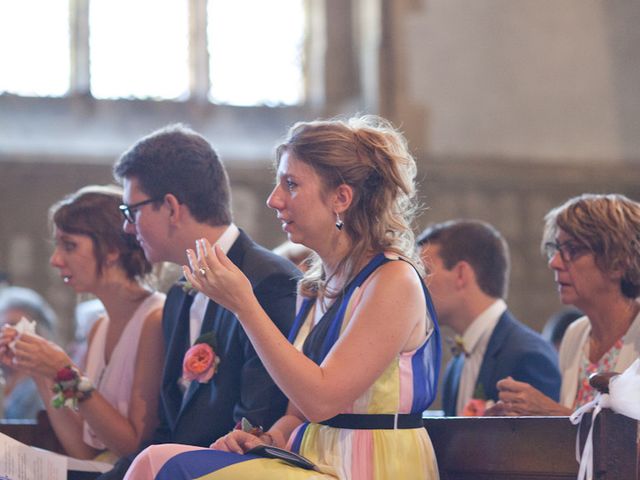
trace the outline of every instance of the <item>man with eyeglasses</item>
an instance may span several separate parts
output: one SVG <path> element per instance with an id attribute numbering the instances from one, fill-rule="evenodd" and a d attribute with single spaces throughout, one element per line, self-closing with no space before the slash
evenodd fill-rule
<path id="1" fill-rule="evenodd" d="M 561 380 L 556 351 L 542 336 L 519 322 L 509 311 L 505 302 L 510 268 L 508 245 L 502 235 L 490 224 L 475 220 L 454 220 L 429 226 L 417 239 L 422 258 L 429 273 L 426 282 L 431 292 L 440 324 L 449 326 L 456 334 L 452 359 L 447 365 L 442 386 L 442 404 L 445 415 L 483 414 L 488 401 L 497 402 L 499 394 L 495 383 L 508 376 L 532 384 L 552 398 L 559 398 Z"/>
<path id="2" fill-rule="evenodd" d="M 114 168 L 114 175 L 124 186 L 122 211 L 124 231 L 134 233 L 150 262 L 171 262 L 178 265 L 188 264 L 186 249 L 196 249 L 196 241 L 205 238 L 212 244 L 218 244 L 251 281 L 255 294 L 265 311 L 286 336 L 294 320 L 296 284 L 300 274 L 293 264 L 258 245 L 233 223 L 230 208 L 230 189 L 227 174 L 214 149 L 201 135 L 181 125 L 173 125 L 155 132 L 139 141 L 120 157 Z M 253 425 L 266 429 L 284 413 L 287 401 L 269 376 L 234 314 L 185 286 L 184 279 L 169 290 L 163 314 L 163 325 L 166 353 L 161 392 L 160 423 L 149 444 L 178 443 L 207 447 L 217 439 L 232 430 L 243 417 Z M 187 350 L 195 344 L 205 342 L 219 359 L 212 377 L 188 381 L 183 374 L 183 362 Z M 113 470 L 99 477 L 104 480 L 123 477 L 134 456 L 120 459 Z M 200 269 L 201 276 L 208 273 Z"/>

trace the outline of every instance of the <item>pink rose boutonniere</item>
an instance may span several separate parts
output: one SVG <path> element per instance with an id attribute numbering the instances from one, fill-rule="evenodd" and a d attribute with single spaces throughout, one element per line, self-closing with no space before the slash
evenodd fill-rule
<path id="1" fill-rule="evenodd" d="M 473 397 L 465 406 L 460 416 L 484 416 L 486 410 L 492 407 L 496 403 L 492 400 L 488 399 L 487 401 L 483 386 L 480 382 L 477 386 L 474 392 Z"/>
<path id="2" fill-rule="evenodd" d="M 484 416 L 486 410 L 492 407 L 496 403 L 491 400 L 487 400 L 475 398 L 470 400 L 465 406 L 460 416 Z"/>
<path id="3" fill-rule="evenodd" d="M 212 331 L 198 338 L 194 344 L 185 354 L 183 362 L 183 374 L 180 380 L 181 385 L 187 388 L 192 381 L 196 381 L 200 383 L 206 383 L 210 381 L 214 375 L 220 362 L 220 359 L 215 352 L 215 335 Z"/>

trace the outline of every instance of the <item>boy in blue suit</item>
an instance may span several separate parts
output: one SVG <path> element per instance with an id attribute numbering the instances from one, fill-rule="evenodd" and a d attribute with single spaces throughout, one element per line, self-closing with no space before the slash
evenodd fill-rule
<path id="1" fill-rule="evenodd" d="M 531 384 L 551 398 L 559 399 L 561 379 L 555 350 L 542 336 L 519 322 L 509 311 L 505 302 L 510 267 L 508 247 L 502 235 L 492 226 L 484 222 L 473 220 L 453 220 L 428 227 L 418 238 L 422 258 L 429 272 L 426 281 L 432 295 L 440 323 L 453 329 L 456 334 L 456 346 L 453 359 L 447 365 L 442 386 L 442 403 L 446 416 L 460 415 L 472 399 L 498 400 L 497 382 L 506 376 Z"/>
<path id="2" fill-rule="evenodd" d="M 155 132 L 139 141 L 120 157 L 114 168 L 115 177 L 124 184 L 124 203 L 120 208 L 124 216 L 124 230 L 136 235 L 149 262 L 167 261 L 179 265 L 187 264 L 186 249 L 196 249 L 196 241 L 205 238 L 221 247 L 250 280 L 256 297 L 270 318 L 286 336 L 292 324 L 295 313 L 296 286 L 299 272 L 291 262 L 261 247 L 233 223 L 230 206 L 230 189 L 227 174 L 214 149 L 201 135 L 178 124 Z M 160 397 L 159 425 L 148 444 L 181 443 L 206 447 L 231 430 L 243 416 L 254 425 L 269 428 L 284 412 L 288 401 L 269 376 L 235 315 L 200 293 L 194 294 L 184 285 L 176 284 L 168 292 L 163 314 L 163 324 L 166 355 Z M 183 382 L 183 360 L 188 349 L 203 335 L 207 336 L 220 362 L 213 377 L 205 381 Z M 134 457 L 120 459 L 113 470 L 98 478 L 104 480 L 122 478 Z"/>

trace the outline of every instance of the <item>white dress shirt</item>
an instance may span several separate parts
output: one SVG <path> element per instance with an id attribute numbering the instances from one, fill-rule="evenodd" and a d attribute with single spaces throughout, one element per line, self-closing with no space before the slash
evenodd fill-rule
<path id="1" fill-rule="evenodd" d="M 463 335 L 464 346 L 468 356 L 465 358 L 459 386 L 456 407 L 457 414 L 460 415 L 466 405 L 473 396 L 475 387 L 480 369 L 490 338 L 497 323 L 502 314 L 506 311 L 507 305 L 502 299 L 498 299 L 488 308 L 484 311 L 472 322 Z"/>
<path id="2" fill-rule="evenodd" d="M 192 346 L 201 333 L 201 328 L 205 313 L 210 299 L 202 293 L 198 292 L 194 297 L 190 310 L 190 343 Z M 226 254 L 237 239 L 240 233 L 238 227 L 232 223 L 228 227 L 213 245 L 219 245 L 223 252 Z"/>

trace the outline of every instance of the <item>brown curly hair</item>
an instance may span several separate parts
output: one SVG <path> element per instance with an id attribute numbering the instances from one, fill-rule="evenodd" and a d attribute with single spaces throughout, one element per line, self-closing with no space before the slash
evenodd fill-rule
<path id="1" fill-rule="evenodd" d="M 349 185 L 353 191 L 353 200 L 344 215 L 344 229 L 353 244 L 350 254 L 340 262 L 337 272 L 346 272 L 347 284 L 357 272 L 353 271 L 367 254 L 385 252 L 394 253 L 411 262 L 422 273 L 422 266 L 414 247 L 414 235 L 411 225 L 418 208 L 415 197 L 416 162 L 408 149 L 406 138 L 386 120 L 377 116 L 369 115 L 345 120 L 338 119 L 296 123 L 289 131 L 285 141 L 276 148 L 276 166 L 286 151 L 312 168 L 322 180 L 325 192 L 342 184 Z M 311 266 L 301 281 L 299 288 L 301 294 L 308 297 L 314 297 L 321 293 L 332 298 L 341 292 L 325 292 L 324 288 L 327 279 L 320 259 L 314 254 Z"/>

